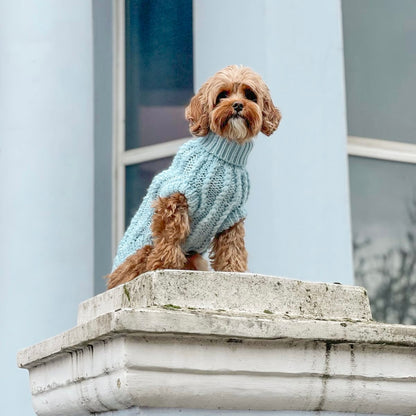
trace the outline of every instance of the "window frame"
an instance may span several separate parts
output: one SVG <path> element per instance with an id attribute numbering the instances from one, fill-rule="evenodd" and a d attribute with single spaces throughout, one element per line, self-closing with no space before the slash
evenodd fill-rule
<path id="1" fill-rule="evenodd" d="M 404 142 L 370 138 L 353 136 L 348 136 L 347 149 L 348 156 L 354 156 L 399 162 L 416 164 L 416 144 Z"/>
<path id="2" fill-rule="evenodd" d="M 126 97 L 125 82 L 126 55 L 125 46 L 125 0 L 113 0 L 113 78 L 113 162 L 113 175 L 112 230 L 112 251 L 114 256 L 117 246 L 125 231 L 125 199 L 126 171 L 127 166 L 159 159 L 174 156 L 181 145 L 192 138 L 191 136 L 153 145 L 144 146 L 134 149 L 126 150 L 125 126 L 126 112 L 125 101 Z"/>

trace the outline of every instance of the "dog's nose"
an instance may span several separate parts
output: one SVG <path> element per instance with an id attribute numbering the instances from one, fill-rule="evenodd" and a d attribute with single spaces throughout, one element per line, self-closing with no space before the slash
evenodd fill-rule
<path id="1" fill-rule="evenodd" d="M 236 112 L 240 112 L 243 108 L 243 104 L 240 102 L 234 102 L 232 106 L 233 108 Z"/>

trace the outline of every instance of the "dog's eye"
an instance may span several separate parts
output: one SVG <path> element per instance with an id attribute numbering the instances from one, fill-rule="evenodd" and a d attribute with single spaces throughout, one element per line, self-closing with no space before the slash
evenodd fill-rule
<path id="1" fill-rule="evenodd" d="M 218 104 L 219 103 L 221 99 L 227 98 L 228 96 L 229 95 L 227 91 L 223 91 L 219 93 L 216 99 L 216 104 Z"/>
<path id="2" fill-rule="evenodd" d="M 257 102 L 257 96 L 252 90 L 248 89 L 246 89 L 245 92 L 245 97 L 250 100 L 254 102 Z"/>

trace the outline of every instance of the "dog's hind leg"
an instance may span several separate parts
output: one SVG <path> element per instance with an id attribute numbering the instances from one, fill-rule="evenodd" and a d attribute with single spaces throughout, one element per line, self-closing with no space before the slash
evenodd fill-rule
<path id="1" fill-rule="evenodd" d="M 146 266 L 147 270 L 168 269 L 183 269 L 187 261 L 186 256 L 181 247 L 190 233 L 190 222 L 188 214 L 188 206 L 186 198 L 182 193 L 175 193 L 168 197 L 158 198 L 153 205 L 155 211 L 153 217 L 151 227 L 154 246 L 148 257 Z"/>
<path id="2" fill-rule="evenodd" d="M 110 289 L 119 285 L 127 282 L 133 279 L 148 270 L 146 268 L 147 259 L 150 253 L 154 248 L 150 245 L 146 245 L 131 255 L 109 275 L 105 277 L 109 280 L 107 280 L 107 289 Z"/>
<path id="3" fill-rule="evenodd" d="M 182 250 L 181 245 L 186 239 L 189 234 L 190 230 L 187 201 L 185 195 L 176 193 L 168 197 L 159 198 L 155 201 L 154 206 L 155 212 L 153 216 L 151 228 L 154 245 L 147 245 L 133 253 L 107 277 L 107 288 L 110 289 L 133 279 L 139 275 L 147 271 L 161 269 L 184 269 L 187 263 L 187 259 Z"/>

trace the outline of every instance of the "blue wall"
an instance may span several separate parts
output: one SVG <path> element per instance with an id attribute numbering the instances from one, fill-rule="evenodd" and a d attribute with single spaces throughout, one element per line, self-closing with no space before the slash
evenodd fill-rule
<path id="1" fill-rule="evenodd" d="M 281 126 L 271 138 L 259 136 L 249 162 L 252 190 L 249 200 L 247 226 L 247 239 L 250 271 L 317 281 L 353 283 L 347 169 L 346 132 L 341 8 L 339 1 L 318 0 L 313 2 L 301 0 L 282 1 L 268 0 L 257 1 L 243 0 L 238 2 L 238 9 L 234 1 L 212 0 L 208 2 L 197 0 L 195 4 L 194 34 L 195 38 L 195 84 L 198 88 L 211 74 L 229 64 L 242 64 L 250 66 L 262 75 L 270 87 L 273 97 L 283 116 Z"/>
<path id="2" fill-rule="evenodd" d="M 34 414 L 31 404 L 28 371 L 16 368 L 16 351 L 74 326 L 78 303 L 93 294 L 93 137 L 92 10 L 90 1 L 74 0 L 57 4 L 55 0 L 45 0 L 34 2 L 15 0 L 0 3 L 0 231 L 0 332 L 2 336 L 0 344 L 0 367 L 1 415 L 25 416 Z"/>

